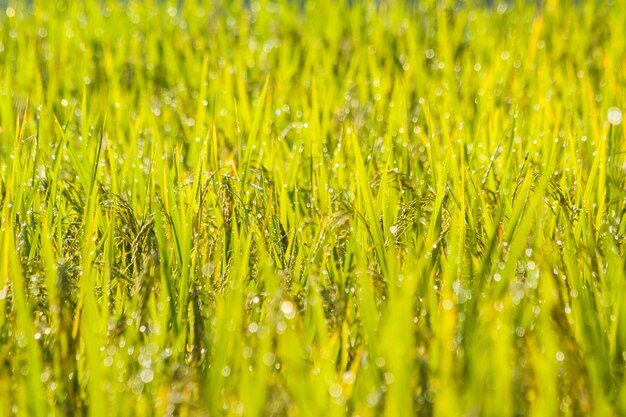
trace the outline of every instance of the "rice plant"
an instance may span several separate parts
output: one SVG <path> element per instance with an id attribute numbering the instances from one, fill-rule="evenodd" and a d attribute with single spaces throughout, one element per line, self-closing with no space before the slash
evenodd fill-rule
<path id="1" fill-rule="evenodd" d="M 626 5 L 622 0 L 600 1 L 305 0 L 205 0 L 20 0 L 0 2 L 0 416 L 537 416 L 626 416 L 626 122 Z"/>

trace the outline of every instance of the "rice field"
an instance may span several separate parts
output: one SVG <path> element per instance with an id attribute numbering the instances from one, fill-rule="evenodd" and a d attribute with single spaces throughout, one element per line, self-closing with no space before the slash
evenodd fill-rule
<path id="1" fill-rule="evenodd" d="M 172 0 L 0 1 L 0 416 L 626 416 L 626 121 L 626 3 L 622 1 L 484 1 Z"/>

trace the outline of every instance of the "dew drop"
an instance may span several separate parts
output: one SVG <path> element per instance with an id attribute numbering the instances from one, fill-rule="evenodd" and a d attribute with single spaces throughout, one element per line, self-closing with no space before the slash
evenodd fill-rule
<path id="1" fill-rule="evenodd" d="M 611 107 L 608 109 L 607 116 L 608 122 L 612 125 L 616 126 L 621 124 L 622 122 L 622 112 L 619 108 L 615 107 Z"/>

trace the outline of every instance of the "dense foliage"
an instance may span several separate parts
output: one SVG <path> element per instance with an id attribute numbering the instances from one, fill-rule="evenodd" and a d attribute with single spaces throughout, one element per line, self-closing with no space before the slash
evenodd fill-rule
<path id="1" fill-rule="evenodd" d="M 626 91 L 626 8 L 623 1 L 468 2 L 446 1 L 191 1 L 39 0 L 4 4 L 0 27 L 0 415 L 114 416 L 185 415 L 399 416 L 626 415 L 626 123 L 622 123 Z"/>

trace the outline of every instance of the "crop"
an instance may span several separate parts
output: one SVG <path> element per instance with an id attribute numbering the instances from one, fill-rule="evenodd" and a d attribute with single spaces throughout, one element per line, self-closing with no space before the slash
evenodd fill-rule
<path id="1" fill-rule="evenodd" d="M 466 1 L 373 1 L 315 0 L 191 1 L 37 0 L 0 2 L 0 328 L 0 415 L 37 416 L 264 415 L 315 416 L 481 416 L 626 415 L 626 124 L 621 119 L 626 107 L 626 8 L 623 1 L 518 1 L 489 3 Z"/>

